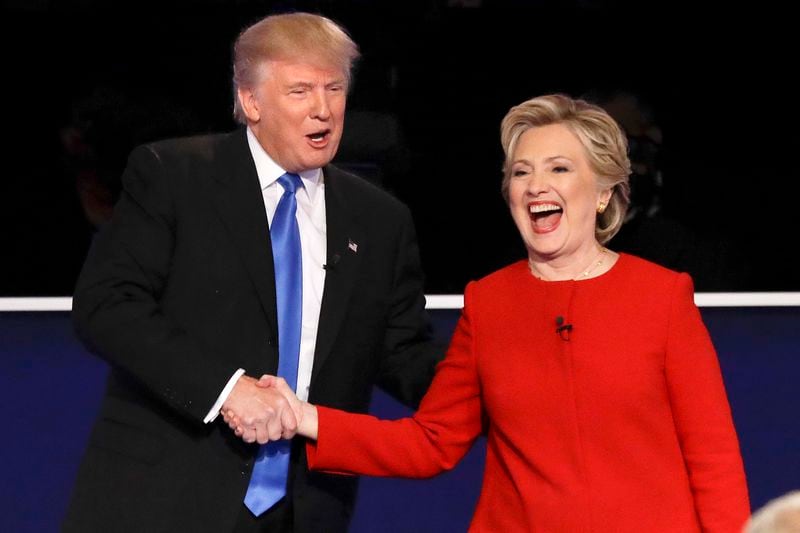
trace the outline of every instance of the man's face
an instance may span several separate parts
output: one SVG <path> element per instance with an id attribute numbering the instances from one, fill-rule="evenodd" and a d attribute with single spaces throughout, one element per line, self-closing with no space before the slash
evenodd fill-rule
<path id="1" fill-rule="evenodd" d="M 341 139 L 346 101 L 347 88 L 345 75 L 339 68 L 309 63 L 298 60 L 275 60 L 266 62 L 263 77 L 253 89 L 239 89 L 239 97 L 250 127 L 269 156 L 285 170 L 295 173 L 324 166 L 334 158 Z"/>

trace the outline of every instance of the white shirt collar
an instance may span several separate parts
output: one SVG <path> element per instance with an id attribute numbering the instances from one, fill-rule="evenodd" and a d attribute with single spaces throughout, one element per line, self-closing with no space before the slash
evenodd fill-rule
<path id="1" fill-rule="evenodd" d="M 247 138 L 250 151 L 254 160 L 261 189 L 263 190 L 272 185 L 281 176 L 286 172 L 271 158 L 260 144 L 252 130 L 248 126 L 247 131 Z M 322 173 L 320 168 L 298 172 L 301 178 L 306 192 L 310 200 L 313 200 L 319 185 L 322 179 Z"/>

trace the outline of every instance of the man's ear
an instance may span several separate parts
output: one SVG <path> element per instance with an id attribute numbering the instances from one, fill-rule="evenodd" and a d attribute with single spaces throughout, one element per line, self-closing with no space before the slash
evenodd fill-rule
<path id="1" fill-rule="evenodd" d="M 254 91 L 250 89 L 240 88 L 237 91 L 237 97 L 239 100 L 240 105 L 246 117 L 249 122 L 259 122 L 260 118 L 260 105 Z"/>

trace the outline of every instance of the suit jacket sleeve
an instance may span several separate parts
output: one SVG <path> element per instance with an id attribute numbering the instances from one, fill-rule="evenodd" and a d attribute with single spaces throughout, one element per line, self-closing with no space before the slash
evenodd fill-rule
<path id="1" fill-rule="evenodd" d="M 96 237 L 79 278 L 73 301 L 73 319 L 79 335 L 90 349 L 109 362 L 113 368 L 134 379 L 183 415 L 201 422 L 237 367 L 192 338 L 163 311 L 160 300 L 169 283 L 170 267 L 179 227 L 175 206 L 175 191 L 171 190 L 171 176 L 154 147 L 144 146 L 133 151 L 122 179 L 123 189 L 111 222 Z"/>
<path id="2" fill-rule="evenodd" d="M 377 384 L 400 401 L 413 408 L 417 407 L 431 382 L 436 364 L 442 359 L 446 346 L 432 339 L 432 329 L 425 309 L 424 278 L 421 267 L 416 236 L 411 216 L 407 208 L 403 207 L 394 270 L 394 287 L 390 296 L 388 318 L 384 341 L 384 350 Z"/>
<path id="3" fill-rule="evenodd" d="M 676 289 L 673 293 L 665 368 L 674 419 L 700 522 L 704 532 L 722 532 L 739 531 L 750 512 L 746 481 L 737 438 L 715 350 L 693 299 L 693 285 L 688 275 L 682 274 L 678 279 Z"/>
<path id="4" fill-rule="evenodd" d="M 368 415 L 354 414 L 318 406 L 319 422 L 318 440 L 307 444 L 309 468 L 337 473 L 380 476 L 429 477 L 454 467 L 467 451 L 481 431 L 482 411 L 479 380 L 473 348 L 471 322 L 465 306 L 446 357 L 437 367 L 434 379 L 417 412 L 411 417 L 393 421 L 380 420 Z"/>

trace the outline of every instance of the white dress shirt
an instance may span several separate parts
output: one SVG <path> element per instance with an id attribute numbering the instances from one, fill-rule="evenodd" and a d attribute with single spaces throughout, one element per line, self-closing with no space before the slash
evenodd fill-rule
<path id="1" fill-rule="evenodd" d="M 296 215 L 301 239 L 303 296 L 302 301 L 302 323 L 296 392 L 299 399 L 307 401 L 309 389 L 325 279 L 324 267 L 327 251 L 324 182 L 321 168 L 299 173 L 304 187 L 296 191 L 297 207 Z M 277 179 L 286 172 L 274 162 L 259 143 L 252 131 L 248 127 L 247 132 L 248 144 L 255 163 L 267 215 L 270 226 L 279 201 L 284 191 Z M 239 377 L 245 373 L 245 369 L 239 369 L 231 378 L 204 420 L 207 424 L 215 419 Z"/>

